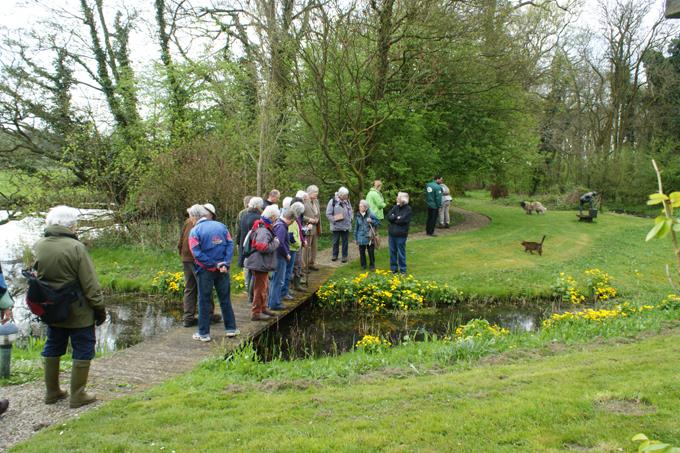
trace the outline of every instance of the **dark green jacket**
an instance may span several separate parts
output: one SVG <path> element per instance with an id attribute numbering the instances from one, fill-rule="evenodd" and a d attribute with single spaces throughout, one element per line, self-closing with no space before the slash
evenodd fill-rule
<path id="1" fill-rule="evenodd" d="M 54 324 L 55 327 L 68 328 L 80 328 L 94 325 L 94 311 L 105 310 L 101 288 L 98 282 L 93 263 L 84 244 L 77 240 L 74 234 L 68 228 L 54 225 L 45 228 L 45 237 L 39 240 L 35 246 L 35 267 L 39 279 L 57 289 L 70 282 L 79 280 L 84 296 L 84 300 L 75 301 L 70 305 L 71 311 L 69 317 L 63 322 Z"/>
<path id="2" fill-rule="evenodd" d="M 427 183 L 425 192 L 426 196 L 426 201 L 429 208 L 434 209 L 439 209 L 442 205 L 442 189 L 440 185 L 434 180 Z"/>

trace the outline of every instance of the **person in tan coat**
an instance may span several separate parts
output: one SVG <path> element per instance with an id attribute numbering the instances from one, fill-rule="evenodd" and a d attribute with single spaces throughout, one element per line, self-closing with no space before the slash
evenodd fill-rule
<path id="1" fill-rule="evenodd" d="M 318 187 L 314 185 L 310 185 L 306 190 L 309 197 L 303 201 L 305 209 L 303 215 L 303 222 L 305 226 L 307 244 L 304 250 L 304 264 L 308 270 L 320 270 L 315 265 L 318 246 L 318 239 L 321 233 L 320 210 L 320 205 L 318 199 L 319 191 Z"/>

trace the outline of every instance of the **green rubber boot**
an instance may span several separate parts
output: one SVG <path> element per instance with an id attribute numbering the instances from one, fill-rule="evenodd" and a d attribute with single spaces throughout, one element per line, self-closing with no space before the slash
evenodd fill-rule
<path id="1" fill-rule="evenodd" d="M 64 399 L 68 394 L 68 393 L 60 389 L 59 380 L 59 374 L 60 356 L 55 357 L 43 357 L 44 361 L 44 376 L 46 389 L 45 404 L 54 404 L 60 400 Z"/>
<path id="2" fill-rule="evenodd" d="M 74 358 L 71 377 L 71 389 L 70 408 L 77 408 L 97 401 L 95 395 L 87 394 L 85 390 L 88 378 L 91 360 L 75 360 Z"/>

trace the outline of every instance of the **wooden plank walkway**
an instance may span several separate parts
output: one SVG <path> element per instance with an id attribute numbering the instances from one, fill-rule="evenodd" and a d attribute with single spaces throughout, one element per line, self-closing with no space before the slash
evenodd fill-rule
<path id="1" fill-rule="evenodd" d="M 0 388 L 0 398 L 10 398 L 10 407 L 7 413 L 0 418 L 0 452 L 21 441 L 27 439 L 42 428 L 67 420 L 100 405 L 105 401 L 140 392 L 190 370 L 207 357 L 223 356 L 268 328 L 278 321 L 256 322 L 250 321 L 250 311 L 245 294 L 232 296 L 232 302 L 241 336 L 232 339 L 224 336 L 222 324 L 212 324 L 211 329 L 212 343 L 203 343 L 190 339 L 196 328 L 174 327 L 167 332 L 126 349 L 111 354 L 93 361 L 88 389 L 96 394 L 99 399 L 97 403 L 77 409 L 69 409 L 67 399 L 53 405 L 43 405 L 44 387 L 42 380 L 21 385 Z M 330 249 L 319 252 L 317 261 L 320 271 L 311 272 L 309 285 L 304 292 L 296 292 L 295 300 L 286 302 L 287 309 L 278 320 L 294 310 L 310 297 L 327 279 L 342 262 L 331 262 Z M 446 230 L 438 230 L 438 234 L 447 235 L 477 229 L 487 225 L 491 221 L 483 215 L 454 208 L 466 217 L 464 221 Z M 357 247 L 352 244 L 349 249 L 349 260 L 357 259 Z M 70 373 L 61 376 L 62 389 L 68 389 Z M 409 240 L 421 240 L 427 237 L 422 233 L 410 235 Z"/>

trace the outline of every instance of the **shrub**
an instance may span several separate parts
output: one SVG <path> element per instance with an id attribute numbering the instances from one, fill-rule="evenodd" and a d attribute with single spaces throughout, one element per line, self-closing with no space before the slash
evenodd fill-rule
<path id="1" fill-rule="evenodd" d="M 364 310 L 377 313 L 387 310 L 400 310 L 404 311 L 443 304 L 450 305 L 460 300 L 462 295 L 459 291 L 445 284 L 441 285 L 435 282 L 415 279 L 412 275 L 404 276 L 377 269 L 375 273 L 363 273 L 351 279 L 346 278 L 326 283 L 317 291 L 317 303 L 323 306 Z"/>
<path id="2" fill-rule="evenodd" d="M 494 324 L 495 325 L 490 324 L 487 320 L 481 319 L 473 319 L 467 323 L 458 327 L 455 332 L 455 337 L 458 339 L 468 339 L 468 338 L 489 340 L 497 338 L 497 337 L 507 335 L 509 331 Z"/>
<path id="3" fill-rule="evenodd" d="M 160 293 L 174 296 L 183 294 L 185 286 L 183 272 L 177 272 L 159 271 L 154 278 L 152 284 L 153 288 Z"/>

